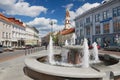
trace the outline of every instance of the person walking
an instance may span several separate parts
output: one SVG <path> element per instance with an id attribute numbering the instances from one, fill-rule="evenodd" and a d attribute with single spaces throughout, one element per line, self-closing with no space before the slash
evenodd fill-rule
<path id="1" fill-rule="evenodd" d="M 49 43 L 45 42 L 45 48 L 47 51 L 48 44 Z"/>

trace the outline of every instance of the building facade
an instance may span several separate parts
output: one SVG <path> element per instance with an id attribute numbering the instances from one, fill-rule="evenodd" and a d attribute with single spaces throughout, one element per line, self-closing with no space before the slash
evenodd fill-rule
<path id="1" fill-rule="evenodd" d="M 8 19 L 7 17 L 6 17 L 2 14 L 0 14 L 0 43 L 5 46 L 11 46 L 12 44 L 11 39 L 12 41 L 12 27 L 13 27 L 11 23 Z"/>
<path id="2" fill-rule="evenodd" d="M 25 45 L 39 45 L 39 32 L 35 27 L 31 27 L 27 25 L 26 24 L 26 28 L 25 32 L 26 30 L 25 37 L 26 35 L 25 41 Z"/>
<path id="3" fill-rule="evenodd" d="M 14 18 L 8 18 L 10 22 L 11 20 L 12 27 L 11 31 L 12 31 L 11 37 L 12 36 L 11 42 L 11 46 L 14 47 L 21 47 L 25 46 L 25 26 L 24 26 L 22 21 L 21 23 L 21 21 Z"/>
<path id="4" fill-rule="evenodd" d="M 104 44 L 111 45 L 120 45 L 120 0 L 109 0 L 109 1 L 102 3 L 98 6 L 89 10 L 90 11 L 87 11 L 80 15 L 75 18 L 75 25 L 76 23 L 75 31 L 77 38 L 77 44 L 80 44 L 83 40 L 83 38 L 87 38 L 88 40 L 88 44 L 91 45 L 94 41 L 98 43 L 100 46 L 104 47 Z"/>
<path id="5" fill-rule="evenodd" d="M 24 23 L 19 20 L 14 18 L 11 18 L 7 17 L 0 13 L 0 44 L 2 44 L 4 46 L 11 46 L 15 48 L 19 48 L 23 47 L 30 42 L 30 44 L 34 45 L 38 45 L 39 43 L 39 31 L 34 27 L 30 27 L 23 24 Z"/>

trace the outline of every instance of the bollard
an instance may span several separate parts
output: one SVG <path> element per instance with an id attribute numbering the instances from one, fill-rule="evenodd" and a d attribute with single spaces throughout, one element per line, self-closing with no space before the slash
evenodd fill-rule
<path id="1" fill-rule="evenodd" d="M 28 52 L 29 55 L 31 53 L 31 49 L 29 49 Z"/>
<path id="2" fill-rule="evenodd" d="M 110 73 L 110 80 L 114 80 L 114 74 L 111 70 Z"/>
<path id="3" fill-rule="evenodd" d="M 31 55 L 32 53 L 32 49 L 34 48 L 31 48 Z"/>
<path id="4" fill-rule="evenodd" d="M 26 50 L 25 48 L 25 55 L 27 55 Z"/>
<path id="5" fill-rule="evenodd" d="M 111 71 L 107 71 L 105 72 L 106 74 L 105 78 L 104 76 L 102 80 L 115 80 L 114 77 L 114 73 Z"/>

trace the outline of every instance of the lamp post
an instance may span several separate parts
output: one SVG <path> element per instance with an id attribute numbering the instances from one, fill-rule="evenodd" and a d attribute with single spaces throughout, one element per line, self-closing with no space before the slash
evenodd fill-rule
<path id="1" fill-rule="evenodd" d="M 49 23 L 51 26 L 51 34 L 52 36 L 53 26 L 55 23 L 56 22 L 52 20 L 51 19 Z"/>

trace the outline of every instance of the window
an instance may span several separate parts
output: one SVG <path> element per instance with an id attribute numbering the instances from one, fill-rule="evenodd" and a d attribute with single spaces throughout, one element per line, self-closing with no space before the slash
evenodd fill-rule
<path id="1" fill-rule="evenodd" d="M 120 6 L 119 6 L 117 11 L 118 15 L 119 17 L 120 15 Z"/>
<path id="2" fill-rule="evenodd" d="M 76 30 L 76 33 L 79 38 L 79 30 Z"/>
<path id="3" fill-rule="evenodd" d="M 89 17 L 87 18 L 86 19 L 86 23 L 90 23 L 90 17 Z"/>
<path id="4" fill-rule="evenodd" d="M 103 11 L 103 19 L 106 19 L 107 18 L 106 14 L 106 10 L 104 13 Z"/>
<path id="5" fill-rule="evenodd" d="M 120 20 L 113 23 L 113 28 L 114 32 L 120 32 Z"/>
<path id="6" fill-rule="evenodd" d="M 2 38 L 6 37 L 5 36 L 4 37 L 5 33 L 6 32 L 2 32 Z"/>
<path id="7" fill-rule="evenodd" d="M 117 8 L 114 8 L 113 11 L 113 17 L 116 17 L 117 15 Z"/>
<path id="8" fill-rule="evenodd" d="M 103 26 L 104 30 L 102 31 L 105 33 L 109 33 L 109 26 L 110 28 L 109 23 L 104 23 Z"/>
<path id="9" fill-rule="evenodd" d="M 78 28 L 79 27 L 79 23 L 77 21 L 76 23 L 76 28 Z"/>
<path id="10" fill-rule="evenodd" d="M 11 38 L 11 33 L 9 33 L 9 38 Z"/>
<path id="11" fill-rule="evenodd" d="M 106 12 L 107 18 L 110 18 L 110 11 L 108 9 Z"/>
<path id="12" fill-rule="evenodd" d="M 3 27 L 4 29 L 4 25 L 5 25 L 3 21 Z"/>
<path id="13" fill-rule="evenodd" d="M 97 25 L 95 28 L 95 32 L 96 34 L 100 34 L 100 25 Z"/>
<path id="14" fill-rule="evenodd" d="M 108 19 L 110 16 L 109 10 L 105 11 L 103 13 L 103 20 Z"/>
<path id="15" fill-rule="evenodd" d="M 96 14 L 95 17 L 95 22 L 99 22 L 100 20 L 100 14 Z"/>
<path id="16" fill-rule="evenodd" d="M 113 17 L 115 17 L 120 16 L 120 5 L 119 7 L 113 8 Z"/>
<path id="17" fill-rule="evenodd" d="M 8 33 L 6 31 L 6 37 L 8 40 Z"/>
<path id="18" fill-rule="evenodd" d="M 12 31 L 12 38 L 14 38 L 14 31 Z"/>
<path id="19" fill-rule="evenodd" d="M 80 36 L 84 36 L 83 33 L 83 29 L 80 29 Z"/>
<path id="20" fill-rule="evenodd" d="M 90 27 L 86 27 L 86 34 L 89 35 L 90 35 Z"/>
<path id="21" fill-rule="evenodd" d="M 83 25 L 83 22 L 80 22 L 80 27 L 84 26 Z"/>

